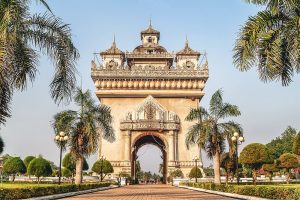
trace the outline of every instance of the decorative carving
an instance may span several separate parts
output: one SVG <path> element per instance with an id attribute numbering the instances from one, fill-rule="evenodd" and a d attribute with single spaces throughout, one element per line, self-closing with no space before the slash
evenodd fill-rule
<path id="1" fill-rule="evenodd" d="M 176 130 L 180 130 L 180 122 L 179 118 L 174 112 L 170 111 L 168 111 L 164 108 L 150 95 L 138 106 L 136 110 L 127 114 L 125 120 L 121 122 L 120 129 L 123 130 Z"/>

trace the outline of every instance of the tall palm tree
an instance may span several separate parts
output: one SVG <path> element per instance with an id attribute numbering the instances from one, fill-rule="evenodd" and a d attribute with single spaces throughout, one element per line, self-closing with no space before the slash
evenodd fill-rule
<path id="1" fill-rule="evenodd" d="M 70 136 L 69 144 L 71 153 L 76 159 L 76 172 L 75 183 L 79 185 L 82 181 L 82 170 L 84 158 L 93 154 L 97 151 L 98 147 L 98 143 L 100 136 L 112 143 L 115 139 L 114 131 L 111 125 L 112 119 L 110 108 L 104 105 L 98 106 L 92 98 L 90 91 L 88 90 L 85 92 L 78 88 L 74 97 L 74 101 L 80 109 L 78 111 L 68 110 L 60 112 L 54 116 L 54 121 L 53 126 L 56 133 L 63 131 Z"/>
<path id="2" fill-rule="evenodd" d="M 54 78 L 50 84 L 50 93 L 55 102 L 59 103 L 64 100 L 70 100 L 76 85 L 76 73 L 75 62 L 79 56 L 78 52 L 71 40 L 71 35 L 69 25 L 63 23 L 62 20 L 56 17 L 52 14 L 31 14 L 29 6 L 32 0 L 1 0 L 0 3 L 0 124 L 4 124 L 6 119 L 10 116 L 10 104 L 12 97 L 14 91 L 22 91 L 26 89 L 28 83 L 35 80 L 38 69 L 39 54 L 47 55 L 53 61 L 55 68 Z M 49 11 L 50 9 L 45 0 L 39 0 Z"/>
<path id="3" fill-rule="evenodd" d="M 287 86 L 292 80 L 293 75 L 300 72 L 300 32 L 299 28 L 300 6 L 300 0 L 246 0 L 246 2 L 266 6 L 265 10 L 259 12 L 254 16 L 250 17 L 240 31 L 236 40 L 233 57 L 235 66 L 242 71 L 246 71 L 254 67 L 257 67 L 261 81 L 275 81 L 280 80 L 283 86 Z"/>
<path id="4" fill-rule="evenodd" d="M 238 124 L 233 121 L 224 122 L 224 119 L 228 117 L 235 117 L 241 114 L 238 107 L 234 105 L 228 103 L 224 103 L 222 97 L 222 90 L 217 90 L 212 96 L 208 112 L 205 108 L 201 107 L 194 109 L 192 109 L 186 118 L 187 121 L 191 121 L 198 120 L 195 124 L 191 126 L 186 136 L 186 145 L 196 144 L 205 150 L 209 158 L 213 159 L 214 169 L 214 182 L 218 184 L 221 183 L 220 176 L 220 154 L 224 151 L 225 145 L 225 140 L 232 131 L 234 130 L 242 134 L 242 130 L 239 124 Z"/>

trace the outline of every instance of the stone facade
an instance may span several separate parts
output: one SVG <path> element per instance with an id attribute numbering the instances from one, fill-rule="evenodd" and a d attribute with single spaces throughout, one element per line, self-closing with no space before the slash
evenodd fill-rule
<path id="1" fill-rule="evenodd" d="M 117 48 L 115 40 L 109 49 L 100 53 L 102 59 L 102 63 L 97 63 L 93 60 L 91 65 L 92 71 L 92 78 L 95 84 L 96 90 L 96 94 L 101 103 L 111 107 L 111 111 L 114 118 L 113 124 L 116 134 L 116 141 L 112 143 L 100 139 L 99 156 L 104 155 L 114 165 L 114 177 L 120 172 L 125 171 L 135 176 L 135 168 L 136 152 L 141 146 L 149 143 L 158 146 L 162 151 L 164 159 L 164 176 L 167 177 L 170 172 L 176 168 L 180 168 L 186 177 L 195 163 L 192 159 L 199 154 L 198 148 L 194 146 L 188 150 L 185 144 L 185 136 L 188 129 L 193 123 L 184 120 L 191 108 L 197 108 L 201 99 L 204 94 L 203 90 L 208 77 L 208 63 L 205 56 L 191 49 L 187 40 L 184 49 L 174 54 L 169 52 L 163 47 L 159 45 L 160 36 L 160 32 L 154 29 L 151 24 L 146 30 L 141 32 L 141 45 L 137 47 L 131 52 L 123 52 Z M 198 62 L 203 59 L 203 63 Z"/>

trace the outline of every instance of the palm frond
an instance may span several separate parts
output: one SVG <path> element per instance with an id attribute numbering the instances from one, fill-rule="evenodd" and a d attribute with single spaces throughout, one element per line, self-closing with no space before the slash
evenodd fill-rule
<path id="1" fill-rule="evenodd" d="M 218 118 L 222 118 L 223 119 L 227 117 L 235 117 L 241 115 L 241 111 L 240 113 L 238 106 L 227 103 L 224 103 L 219 111 L 219 113 L 217 115 Z"/>
<path id="2" fill-rule="evenodd" d="M 206 118 L 208 115 L 208 113 L 206 109 L 202 107 L 199 108 L 191 109 L 189 113 L 186 117 L 185 120 L 187 121 L 191 121 L 196 120 L 201 121 L 202 118 Z"/>
<path id="3" fill-rule="evenodd" d="M 198 144 L 197 143 L 199 140 L 200 135 L 202 126 L 200 123 L 197 123 L 192 126 L 191 126 L 189 130 L 186 134 L 185 140 L 186 148 L 189 149 L 190 145 L 194 144 Z"/>
<path id="4" fill-rule="evenodd" d="M 223 106 L 223 104 L 222 93 L 223 93 L 221 89 L 217 90 L 212 96 L 210 101 L 210 105 L 209 110 L 212 115 L 217 116 L 220 111 L 220 110 Z"/>

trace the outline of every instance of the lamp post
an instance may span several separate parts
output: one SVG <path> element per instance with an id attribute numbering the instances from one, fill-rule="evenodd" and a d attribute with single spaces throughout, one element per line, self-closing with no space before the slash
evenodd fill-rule
<path id="1" fill-rule="evenodd" d="M 233 137 L 231 139 L 233 143 L 234 143 L 236 148 L 235 151 L 236 149 L 235 155 L 236 153 L 236 174 L 237 184 L 239 184 L 239 180 L 238 165 L 238 145 L 241 145 L 245 140 L 243 136 L 239 136 L 241 135 L 237 132 L 234 132 Z"/>
<path id="2" fill-rule="evenodd" d="M 103 179 L 103 163 L 106 158 L 102 155 L 100 158 L 101 162 L 101 166 L 100 175 L 100 180 L 102 183 Z"/>
<path id="3" fill-rule="evenodd" d="M 62 131 L 60 132 L 55 136 L 55 140 L 59 143 L 60 147 L 60 154 L 59 169 L 59 180 L 58 184 L 60 185 L 61 181 L 61 167 L 62 155 L 62 151 L 63 147 L 69 138 L 68 135 L 67 135 Z"/>
<path id="4" fill-rule="evenodd" d="M 196 155 L 193 160 L 194 162 L 195 160 L 196 172 L 196 180 L 195 178 L 197 184 L 198 171 L 197 167 L 198 169 L 197 164 L 197 163 L 199 159 Z"/>

